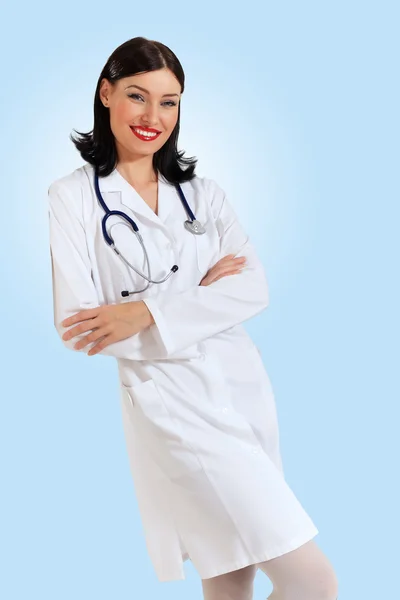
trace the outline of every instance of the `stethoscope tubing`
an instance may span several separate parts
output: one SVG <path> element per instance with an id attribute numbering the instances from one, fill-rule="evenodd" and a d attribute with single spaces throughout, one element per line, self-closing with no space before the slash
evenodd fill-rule
<path id="1" fill-rule="evenodd" d="M 125 213 L 118 210 L 110 210 L 104 200 L 99 187 L 99 179 L 97 171 L 95 169 L 94 178 L 94 186 L 97 198 L 105 213 L 102 219 L 102 230 L 103 236 L 106 242 L 115 252 L 124 263 L 134 270 L 137 274 L 148 282 L 146 287 L 140 290 L 130 292 L 126 290 L 122 291 L 121 295 L 125 297 L 131 294 L 140 293 L 148 289 L 150 283 L 157 284 L 163 283 L 174 273 L 179 269 L 178 265 L 174 265 L 166 276 L 160 280 L 152 280 L 150 263 L 147 251 L 138 227 L 134 220 Z M 143 273 L 139 271 L 122 255 L 116 246 L 112 237 L 107 230 L 107 219 L 114 215 L 122 218 L 125 222 L 124 224 L 131 227 L 141 246 L 145 256 L 148 274 L 147 276 Z M 187 230 L 196 235 L 200 235 L 205 233 L 205 228 L 196 218 L 189 205 L 179 184 L 176 184 L 175 187 L 182 203 L 190 220 L 185 221 L 184 225 Z"/>

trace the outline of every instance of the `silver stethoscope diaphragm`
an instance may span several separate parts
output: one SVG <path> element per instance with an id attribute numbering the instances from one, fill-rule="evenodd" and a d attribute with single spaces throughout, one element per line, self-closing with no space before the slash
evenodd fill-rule
<path id="1" fill-rule="evenodd" d="M 202 224 L 196 219 L 192 221 L 186 220 L 184 223 L 185 228 L 192 233 L 196 235 L 200 235 L 205 233 L 207 231 L 206 230 Z"/>

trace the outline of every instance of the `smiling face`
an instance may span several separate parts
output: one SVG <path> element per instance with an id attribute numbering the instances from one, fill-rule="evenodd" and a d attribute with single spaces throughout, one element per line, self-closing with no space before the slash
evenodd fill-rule
<path id="1" fill-rule="evenodd" d="M 113 85 L 106 79 L 102 80 L 100 90 L 100 98 L 104 105 L 108 107 L 110 112 L 110 125 L 115 141 L 119 158 L 125 158 L 152 155 L 162 147 L 170 136 L 178 120 L 178 112 L 181 93 L 180 83 L 168 68 L 158 70 L 127 77 L 119 80 Z"/>

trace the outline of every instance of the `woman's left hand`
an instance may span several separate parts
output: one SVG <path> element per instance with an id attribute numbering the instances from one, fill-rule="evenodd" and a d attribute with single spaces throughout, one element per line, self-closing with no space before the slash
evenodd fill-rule
<path id="1" fill-rule="evenodd" d="M 125 339 L 141 331 L 154 323 L 152 315 L 143 301 L 133 301 L 124 303 L 105 305 L 90 309 L 85 309 L 66 319 L 61 323 L 63 327 L 68 327 L 76 323 L 80 323 L 62 335 L 63 340 L 68 340 L 78 335 L 87 331 L 91 331 L 91 333 L 80 340 L 75 344 L 74 348 L 79 351 L 90 343 L 100 340 L 88 353 L 89 356 L 96 354 L 107 346 L 118 341 Z"/>

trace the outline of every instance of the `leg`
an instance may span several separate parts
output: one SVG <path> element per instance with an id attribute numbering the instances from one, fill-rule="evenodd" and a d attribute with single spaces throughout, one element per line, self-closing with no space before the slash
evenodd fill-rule
<path id="1" fill-rule="evenodd" d="M 254 579 L 257 571 L 257 565 L 253 564 L 237 570 L 214 577 L 201 580 L 202 584 L 204 600 L 252 600 L 253 594 Z"/>
<path id="2" fill-rule="evenodd" d="M 328 559 L 313 540 L 311 540 L 299 548 L 283 555 L 258 564 L 259 568 L 266 574 L 273 584 L 273 593 L 269 596 L 269 600 L 337 600 L 338 594 L 338 584 L 335 573 Z"/>

